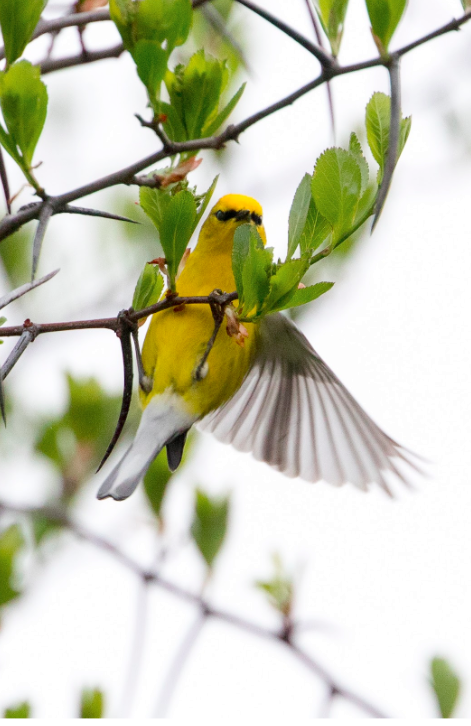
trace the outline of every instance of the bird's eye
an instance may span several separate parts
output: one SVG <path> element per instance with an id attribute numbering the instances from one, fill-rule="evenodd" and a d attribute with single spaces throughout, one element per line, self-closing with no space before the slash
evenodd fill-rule
<path id="1" fill-rule="evenodd" d="M 222 210 L 218 210 L 215 215 L 218 220 L 220 221 L 224 221 L 226 217 L 225 218 L 225 214 Z"/>
<path id="2" fill-rule="evenodd" d="M 228 210 L 224 211 L 222 210 L 218 210 L 215 214 L 216 218 L 220 221 L 227 221 L 236 217 L 238 213 L 234 210 Z"/>

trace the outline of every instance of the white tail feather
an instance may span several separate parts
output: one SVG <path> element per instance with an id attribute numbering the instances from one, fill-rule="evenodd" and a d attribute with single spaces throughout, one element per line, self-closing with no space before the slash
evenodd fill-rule
<path id="1" fill-rule="evenodd" d="M 166 392 L 153 397 L 144 411 L 133 443 L 116 466 L 107 477 L 98 491 L 97 498 L 102 499 L 112 497 L 116 500 L 123 500 L 132 494 L 154 459 L 169 440 L 176 435 L 185 431 L 196 421 L 198 417 L 189 413 L 181 397 L 174 393 Z"/>

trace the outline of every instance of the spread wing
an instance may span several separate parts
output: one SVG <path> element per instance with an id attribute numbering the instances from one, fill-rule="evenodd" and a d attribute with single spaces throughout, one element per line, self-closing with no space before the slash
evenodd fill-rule
<path id="1" fill-rule="evenodd" d="M 406 485 L 409 481 L 396 465 L 401 460 L 419 472 L 413 455 L 384 433 L 365 412 L 330 369 L 317 354 L 303 334 L 284 316 L 276 314 L 267 317 L 260 323 L 260 343 L 254 363 L 237 393 L 221 407 L 204 418 L 199 424 L 201 428 L 214 434 L 220 441 L 231 444 L 240 451 L 251 451 L 256 459 L 266 462 L 290 477 L 298 476 L 310 482 L 321 480 L 337 485 L 349 482 L 364 490 L 371 483 L 378 483 L 387 493 L 391 494 L 384 473 L 391 472 Z"/>

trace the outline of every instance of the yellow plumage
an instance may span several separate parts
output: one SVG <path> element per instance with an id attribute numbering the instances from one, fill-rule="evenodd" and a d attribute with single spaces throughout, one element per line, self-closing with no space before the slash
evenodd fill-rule
<path id="1" fill-rule="evenodd" d="M 225 322 L 221 325 L 200 380 L 195 373 L 215 328 L 210 306 L 203 304 L 168 310 L 154 314 L 145 339 L 142 356 L 145 373 L 152 383 L 150 392 L 139 391 L 144 410 L 134 442 L 100 487 L 98 498 L 124 499 L 131 494 L 160 450 L 166 445 L 170 469 L 175 469 L 180 462 L 187 432 L 196 423 L 219 439 L 253 455 L 289 476 L 299 476 L 312 483 L 322 479 L 336 486 L 349 481 L 364 490 L 374 481 L 390 494 L 387 474 L 407 484 L 408 480 L 397 466 L 398 461 L 417 469 L 413 458 L 372 421 L 293 324 L 279 313 L 267 316 L 258 323 L 246 325 L 248 335 L 242 347 L 235 336 L 228 335 Z M 241 195 L 226 195 L 215 205 L 202 227 L 197 246 L 190 255 L 177 282 L 179 296 L 206 296 L 215 290 L 234 292 L 236 288 L 232 268 L 233 237 L 237 226 L 246 223 L 255 224 L 265 244 L 261 207 L 255 199 Z"/>
<path id="2" fill-rule="evenodd" d="M 191 305 L 181 309 L 164 311 L 153 316 L 143 347 L 142 356 L 145 374 L 154 381 L 152 391 L 147 395 L 141 392 L 141 399 L 144 408 L 152 397 L 171 387 L 184 399 L 193 413 L 203 416 L 221 405 L 233 395 L 240 386 L 249 368 L 256 338 L 254 326 L 247 324 L 248 337 L 244 346 L 238 345 L 235 338 L 228 335 L 224 323 L 220 329 L 208 359 L 208 374 L 200 381 L 195 381 L 193 376 L 195 369 L 203 355 L 214 328 L 214 321 L 209 305 Z M 263 210 L 255 199 L 241 195 L 227 195 L 212 209 L 202 228 L 196 248 L 190 255 L 177 282 L 177 291 L 180 296 L 206 296 L 216 289 L 232 293 L 236 288 L 232 267 L 232 242 L 235 229 L 241 224 L 254 221 L 245 216 L 221 221 L 216 218 L 217 212 L 248 210 L 261 219 Z M 260 224 L 257 228 L 263 240 L 266 241 L 264 227 Z"/>

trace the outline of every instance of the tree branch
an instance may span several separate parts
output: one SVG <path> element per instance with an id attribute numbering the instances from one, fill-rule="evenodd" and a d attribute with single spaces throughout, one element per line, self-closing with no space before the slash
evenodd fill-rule
<path id="1" fill-rule="evenodd" d="M 125 49 L 123 43 L 118 43 L 117 45 L 103 50 L 82 52 L 74 56 L 56 59 L 46 58 L 38 64 L 43 75 L 66 68 L 84 65 L 106 59 L 117 58 L 121 56 Z"/>
<path id="2" fill-rule="evenodd" d="M 210 618 L 224 622 L 242 631 L 263 639 L 283 644 L 292 655 L 296 659 L 338 695 L 362 709 L 367 714 L 376 718 L 386 718 L 384 714 L 367 700 L 339 684 L 334 676 L 290 638 L 286 638 L 284 630 L 273 631 L 227 611 L 212 607 L 202 596 L 187 590 L 179 585 L 161 577 L 159 573 L 142 569 L 140 565 L 126 555 L 115 545 L 71 520 L 65 511 L 46 507 L 24 507 L 0 502 L 0 511 L 37 516 L 56 522 L 75 534 L 79 538 L 108 553 L 144 582 L 156 585 L 178 598 L 197 606 L 200 616 L 188 637 L 188 641 L 182 651 L 184 656 L 189 652 L 193 641 L 200 629 L 200 622 Z"/>

